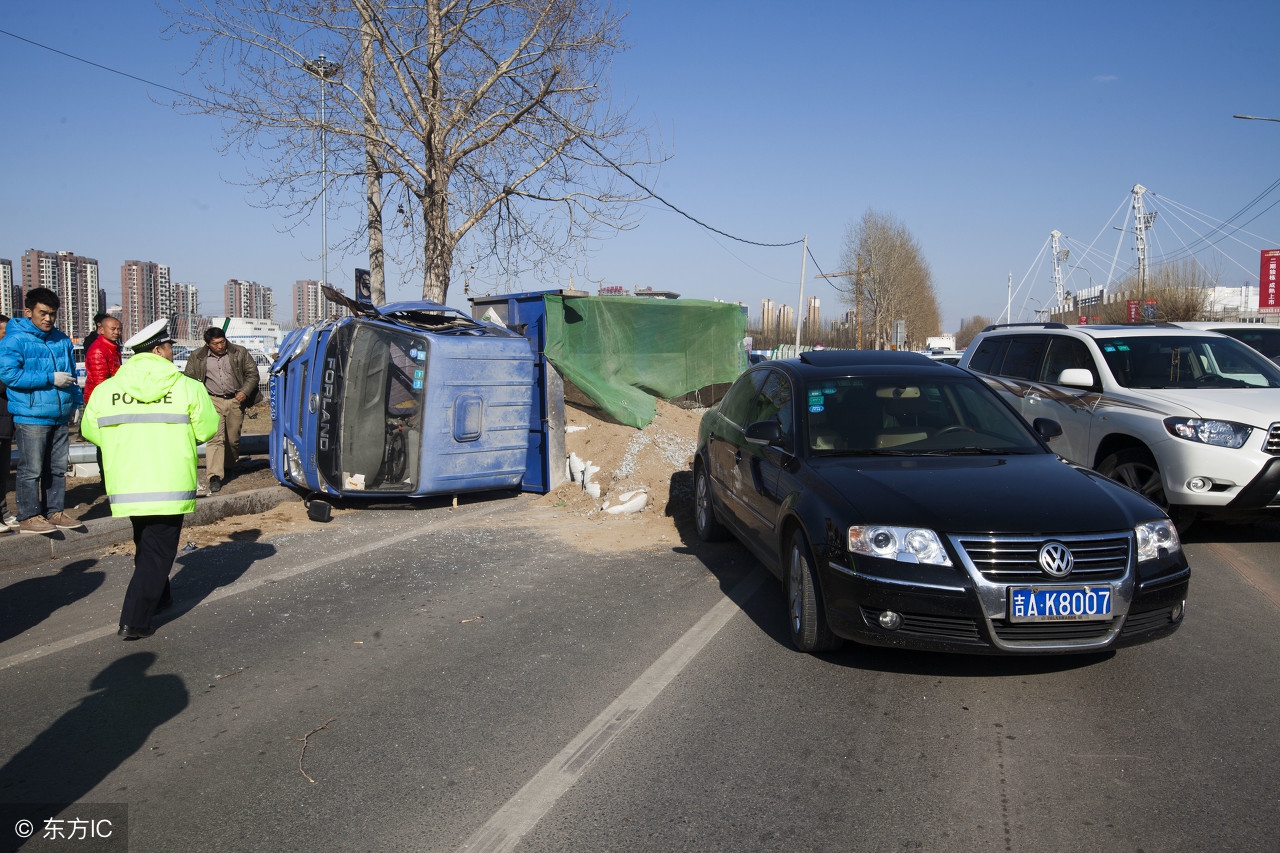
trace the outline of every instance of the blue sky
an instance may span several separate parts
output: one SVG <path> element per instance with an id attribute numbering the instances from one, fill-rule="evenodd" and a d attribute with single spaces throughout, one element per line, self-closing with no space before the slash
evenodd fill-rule
<path id="1" fill-rule="evenodd" d="M 635 0 L 623 29 L 632 47 L 614 63 L 614 97 L 632 104 L 634 118 L 658 129 L 672 156 L 654 187 L 666 199 L 718 229 L 753 241 L 777 243 L 810 237 L 804 294 L 821 296 L 825 317 L 837 311 L 837 293 L 816 274 L 839 271 L 845 231 L 870 207 L 900 219 L 920 242 L 934 275 L 947 332 L 971 314 L 1000 315 L 1013 274 L 1015 316 L 1051 299 L 1050 273 L 1041 253 L 1051 229 L 1111 257 L 1131 221 L 1111 218 L 1136 182 L 1148 187 L 1161 213 L 1152 239 L 1157 251 L 1171 251 L 1195 236 L 1186 209 L 1225 220 L 1280 178 L 1280 123 L 1233 120 L 1235 112 L 1280 118 L 1280 55 L 1266 40 L 1280 29 L 1280 3 L 817 2 L 797 4 Z M 199 284 L 205 313 L 222 311 L 221 285 L 230 277 L 252 279 L 272 287 L 283 305 L 295 280 L 320 276 L 320 225 L 317 216 L 287 234 L 280 211 L 255 208 L 243 186 L 247 163 L 217 150 L 222 130 L 212 119 L 178 114 L 163 105 L 169 94 L 0 35 L 0 74 L 8 93 L 7 130 L 0 137 L 4 205 L 0 205 L 0 256 L 17 261 L 28 247 L 97 257 L 109 300 L 119 299 L 119 265 L 130 258 L 170 264 L 175 279 Z M 593 245 L 574 279 L 674 290 L 688 297 L 742 300 L 756 317 L 762 297 L 795 305 L 801 277 L 801 248 L 758 248 L 713 234 L 650 202 L 639 227 Z M 167 19 L 149 0 L 11 0 L 0 12 L 0 28 L 174 89 L 195 85 L 181 75 L 195 46 L 162 36 Z M 1257 278 L 1257 249 L 1280 246 L 1279 205 L 1259 217 L 1211 263 L 1227 285 Z M 343 284 L 365 259 L 329 252 L 330 279 Z M 391 270 L 388 296 L 413 299 L 421 286 Z M 474 289 L 539 289 L 549 283 L 480 281 Z M 1117 254 L 1121 268 L 1133 262 L 1132 240 L 1126 237 Z M 351 223 L 337 214 L 328 225 L 331 240 Z M 458 275 L 449 302 L 466 308 Z M 1245 220 L 1280 198 L 1274 190 Z"/>

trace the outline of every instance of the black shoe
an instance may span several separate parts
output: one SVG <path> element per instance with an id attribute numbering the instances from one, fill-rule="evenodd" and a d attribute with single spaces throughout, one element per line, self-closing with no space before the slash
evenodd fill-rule
<path id="1" fill-rule="evenodd" d="M 118 635 L 127 641 L 132 641 L 152 636 L 155 629 L 147 629 L 122 625 L 118 628 Z"/>
<path id="2" fill-rule="evenodd" d="M 216 476 L 211 476 L 209 479 L 208 489 L 211 494 L 219 492 L 222 485 L 222 479 Z"/>

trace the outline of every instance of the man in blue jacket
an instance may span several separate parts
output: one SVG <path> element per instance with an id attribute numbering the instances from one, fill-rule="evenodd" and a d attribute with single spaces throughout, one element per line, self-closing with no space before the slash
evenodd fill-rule
<path id="1" fill-rule="evenodd" d="M 51 533 L 59 529 L 81 529 L 83 523 L 65 514 L 65 478 L 68 461 L 68 424 L 75 409 L 81 404 L 81 392 L 75 380 L 75 366 L 72 341 L 55 326 L 61 299 L 50 289 L 41 287 L 30 289 L 24 297 L 25 317 L 10 319 L 4 338 L 0 340 L 0 379 L 7 388 L 8 401 L 18 445 L 19 459 L 15 487 L 19 533 Z"/>

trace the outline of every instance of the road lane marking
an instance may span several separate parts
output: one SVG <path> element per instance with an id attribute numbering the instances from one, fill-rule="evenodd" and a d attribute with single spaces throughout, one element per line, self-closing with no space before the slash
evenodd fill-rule
<path id="1" fill-rule="evenodd" d="M 535 775 L 483 825 L 458 848 L 459 853 L 499 853 L 513 849 L 530 830 L 546 815 L 592 764 L 693 659 L 756 591 L 764 580 L 764 571 L 758 567 L 742 580 Z"/>

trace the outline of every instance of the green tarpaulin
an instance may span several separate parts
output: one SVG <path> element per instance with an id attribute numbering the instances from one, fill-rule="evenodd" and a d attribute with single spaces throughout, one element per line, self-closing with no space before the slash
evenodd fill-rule
<path id="1" fill-rule="evenodd" d="M 548 295 L 546 299 L 546 356 L 563 376 L 618 422 L 642 429 L 656 414 L 655 397 L 672 400 L 709 385 L 732 382 L 747 366 L 744 344 L 747 317 L 740 305 L 698 300 L 673 300 L 638 297 L 568 297 Z"/>

